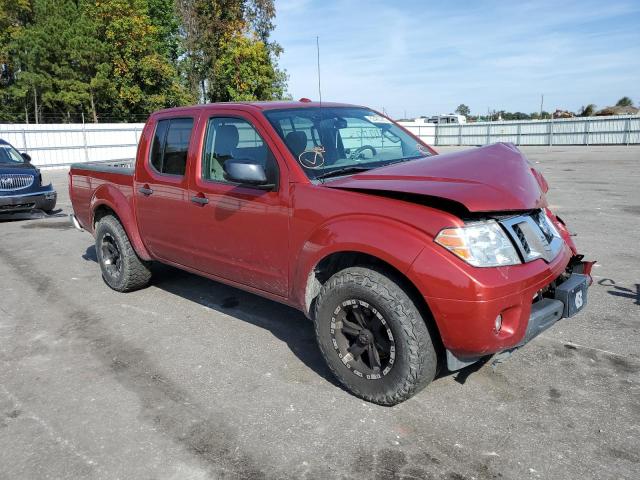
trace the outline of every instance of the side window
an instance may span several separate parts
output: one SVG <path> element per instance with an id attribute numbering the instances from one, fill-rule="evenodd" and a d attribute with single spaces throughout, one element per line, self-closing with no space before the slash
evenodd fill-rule
<path id="1" fill-rule="evenodd" d="M 162 157 L 163 157 L 165 141 L 167 129 L 169 125 L 169 120 L 161 120 L 157 123 L 152 144 L 150 158 L 150 162 L 154 169 L 161 173 L 162 170 Z"/>
<path id="2" fill-rule="evenodd" d="M 151 149 L 150 158 L 150 162 L 153 168 L 160 173 L 172 175 L 177 175 L 184 176 L 186 168 L 188 148 L 193 127 L 193 118 L 178 118 L 172 119 L 160 120 L 157 124 Z"/>
<path id="3" fill-rule="evenodd" d="M 263 166 L 269 183 L 277 184 L 278 176 L 277 163 L 271 151 L 251 124 L 244 119 L 228 117 L 212 117 L 208 122 L 202 161 L 202 170 L 201 174 L 203 179 L 229 183 L 224 177 L 224 163 L 231 159 L 249 159 Z"/>

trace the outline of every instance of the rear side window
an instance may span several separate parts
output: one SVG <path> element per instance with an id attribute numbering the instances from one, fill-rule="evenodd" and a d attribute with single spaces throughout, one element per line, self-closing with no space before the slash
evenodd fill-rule
<path id="1" fill-rule="evenodd" d="M 183 176 L 185 174 L 188 150 L 191 135 L 193 127 L 193 118 L 179 118 L 177 119 L 168 119 L 158 121 L 155 131 L 153 142 L 150 155 L 150 163 L 154 169 L 160 173 L 166 174 Z"/>

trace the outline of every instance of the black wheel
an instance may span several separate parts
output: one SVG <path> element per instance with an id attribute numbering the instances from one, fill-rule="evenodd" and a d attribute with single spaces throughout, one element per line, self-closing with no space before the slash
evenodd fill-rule
<path id="1" fill-rule="evenodd" d="M 151 278 L 149 263 L 144 261 L 139 258 L 132 247 L 125 231 L 118 219 L 108 214 L 100 220 L 96 229 L 96 253 L 102 272 L 102 276 L 106 284 L 116 291 L 125 292 L 136 290 L 147 286 Z"/>
<path id="2" fill-rule="evenodd" d="M 341 271 L 332 276 L 323 286 L 315 304 L 314 319 L 316 334 L 320 349 L 328 365 L 339 381 L 356 396 L 380 405 L 394 405 L 408 399 L 432 381 L 437 372 L 437 355 L 428 329 L 417 307 L 404 290 L 389 276 L 371 268 L 353 267 Z"/>

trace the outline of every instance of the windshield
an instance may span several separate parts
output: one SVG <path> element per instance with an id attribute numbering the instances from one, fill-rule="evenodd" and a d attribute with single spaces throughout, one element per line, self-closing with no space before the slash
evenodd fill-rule
<path id="1" fill-rule="evenodd" d="M 5 144 L 0 144 L 0 164 L 7 164 L 24 163 L 24 160 L 20 153 L 14 149 L 11 145 Z"/>
<path id="2" fill-rule="evenodd" d="M 310 179 L 316 179 L 347 174 L 431 155 L 429 149 L 388 119 L 368 109 L 353 107 L 313 107 L 268 111 L 264 114 L 281 137 L 293 155 L 299 162 Z"/>

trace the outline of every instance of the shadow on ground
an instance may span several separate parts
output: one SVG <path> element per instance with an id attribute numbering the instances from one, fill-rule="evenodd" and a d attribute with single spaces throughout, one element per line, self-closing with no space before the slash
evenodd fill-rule
<path id="1" fill-rule="evenodd" d="M 169 266 L 157 262 L 152 265 L 153 275 L 153 286 L 201 305 L 214 311 L 220 312 L 269 331 L 277 338 L 285 343 L 298 359 L 320 376 L 334 385 L 344 389 L 333 376 L 321 355 L 316 342 L 314 328 L 312 322 L 296 309 L 287 306 L 212 280 Z M 86 261 L 97 262 L 95 246 L 88 247 L 82 257 Z"/>
<path id="2" fill-rule="evenodd" d="M 635 305 L 640 305 L 640 283 L 633 284 L 635 289 L 624 287 L 617 285 L 615 281 L 611 279 L 606 278 L 600 280 L 598 284 L 605 287 L 613 287 L 607 291 L 610 295 L 618 297 L 627 298 L 633 300 Z"/>

